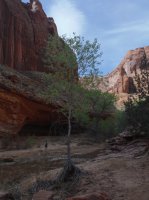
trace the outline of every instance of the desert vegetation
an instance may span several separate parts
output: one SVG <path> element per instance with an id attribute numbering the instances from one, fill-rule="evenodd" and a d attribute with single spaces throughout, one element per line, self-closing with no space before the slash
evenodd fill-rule
<path id="1" fill-rule="evenodd" d="M 58 181 L 64 182 L 71 176 L 75 178 L 82 173 L 74 164 L 71 158 L 71 143 L 72 121 L 75 121 L 76 124 L 86 124 L 92 121 L 92 126 L 97 136 L 97 133 L 100 119 L 108 118 L 111 115 L 112 109 L 112 106 L 114 111 L 114 96 L 110 94 L 100 92 L 96 87 L 95 83 L 99 74 L 99 60 L 102 54 L 100 50 L 100 46 L 96 38 L 93 42 L 87 41 L 82 37 L 78 36 L 74 33 L 72 38 L 68 38 L 65 36 L 61 39 L 57 36 L 50 36 L 48 42 L 45 52 L 44 62 L 49 70 L 49 72 L 46 77 L 49 81 L 48 89 L 45 94 L 48 102 L 57 102 L 57 104 L 60 108 L 61 113 L 67 120 L 68 129 L 67 134 L 67 160 L 61 175 L 59 176 Z M 80 78 L 83 79 L 83 85 L 79 80 Z M 52 64 L 57 62 L 57 67 Z"/>
<path id="2" fill-rule="evenodd" d="M 42 73 L 42 82 L 46 83 L 46 87 L 37 91 L 37 96 L 45 101 L 47 105 L 54 104 L 59 111 L 59 117 L 56 122 L 52 123 L 47 126 L 48 130 L 46 136 L 39 137 L 35 134 L 41 130 L 34 132 L 34 127 L 27 138 L 23 135 L 13 136 L 5 135 L 1 140 L 1 150 L 2 150 L 0 162 L 1 167 L 0 176 L 2 181 L 0 186 L 4 189 L 10 191 L 14 199 L 18 200 L 23 199 L 31 199 L 33 195 L 41 190 L 51 190 L 57 200 L 63 200 L 79 191 L 78 186 L 83 184 L 82 181 L 88 182 L 91 187 L 92 172 L 91 172 L 96 165 L 96 159 L 100 157 L 106 159 L 107 151 L 109 156 L 113 156 L 110 161 L 113 171 L 118 161 L 122 162 L 122 160 L 113 161 L 117 155 L 129 156 L 125 151 L 125 144 L 129 150 L 129 142 L 133 141 L 134 139 L 148 134 L 148 72 L 143 70 L 141 75 L 136 75 L 136 81 L 138 85 L 138 92 L 135 97 L 131 95 L 125 105 L 125 110 L 117 110 L 115 104 L 116 100 L 116 96 L 110 93 L 100 91 L 98 87 L 100 79 L 100 73 L 99 69 L 102 53 L 100 49 L 100 45 L 96 39 L 93 42 L 87 41 L 82 37 L 74 34 L 72 38 L 53 36 L 49 37 L 46 48 L 44 49 L 43 62 L 48 73 Z M 140 156 L 148 155 L 148 147 L 145 141 L 139 143 L 143 146 L 136 152 L 136 148 L 130 143 L 132 150 L 132 158 Z M 84 160 L 92 166 L 91 169 L 83 164 Z M 17 173 L 13 172 L 6 175 L 8 170 L 11 172 L 16 166 Z M 102 170 L 106 169 L 107 162 L 102 162 L 103 166 Z M 90 159 L 95 159 L 95 166 L 91 165 Z M 98 180 L 103 178 L 99 176 L 94 184 L 96 189 Z M 134 161 L 137 166 L 140 171 L 140 164 Z M 103 181 L 103 187 L 106 183 L 110 189 L 109 183 Z M 23 174 L 31 176 L 26 179 Z M 125 158 L 124 164 L 130 161 Z M 56 126 L 56 134 L 52 132 Z M 116 179 L 116 173 L 112 176 Z M 123 170 L 126 176 L 127 171 Z M 53 175 L 49 174 L 53 170 Z M 4 153 L 7 149 L 8 153 Z M 123 132 L 123 135 L 118 135 Z M 111 195 L 114 195 L 112 190 Z M 116 137 L 113 139 L 109 138 Z"/>
<path id="3" fill-rule="evenodd" d="M 149 117 L 148 119 L 149 113 L 149 74 L 148 69 L 149 68 L 145 67 L 141 70 L 141 74 L 136 74 L 135 81 L 136 79 L 137 87 L 137 94 L 134 96 L 130 96 L 127 102 L 125 102 L 125 110 L 127 118 L 128 126 L 130 126 L 131 132 L 133 132 L 134 135 L 139 136 L 149 136 Z"/>

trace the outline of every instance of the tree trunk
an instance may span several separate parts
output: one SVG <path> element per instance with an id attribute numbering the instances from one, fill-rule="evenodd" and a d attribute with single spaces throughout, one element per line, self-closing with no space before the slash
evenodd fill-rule
<path id="1" fill-rule="evenodd" d="M 71 159 L 71 149 L 70 145 L 71 141 L 70 139 L 71 133 L 71 111 L 72 113 L 71 108 L 69 108 L 68 121 L 68 132 L 67 145 L 67 157 L 69 162 Z"/>
<path id="2" fill-rule="evenodd" d="M 99 119 L 97 118 L 95 118 L 95 139 L 98 140 L 99 138 Z"/>

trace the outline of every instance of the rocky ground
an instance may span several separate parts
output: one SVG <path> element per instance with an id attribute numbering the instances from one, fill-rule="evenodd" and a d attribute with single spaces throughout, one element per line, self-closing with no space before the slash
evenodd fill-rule
<path id="1" fill-rule="evenodd" d="M 128 143 L 119 145 L 112 142 L 112 144 L 105 143 L 99 144 L 84 136 L 74 136 L 72 140 L 72 151 L 73 159 L 77 166 L 84 172 L 79 182 L 71 188 L 69 184 L 69 190 L 66 189 L 67 185 L 60 187 L 62 189 L 54 189 L 54 199 L 62 200 L 64 196 L 69 197 L 93 193 L 104 193 L 108 195 L 111 200 L 149 200 L 149 158 L 147 149 L 148 141 L 143 139 L 135 140 Z M 64 163 L 66 147 L 64 137 L 48 137 L 48 147 L 46 150 L 44 146 L 46 138 L 41 137 L 36 139 L 36 143 L 31 148 L 24 150 L 9 150 L 5 151 L 1 149 L 0 154 L 0 191 L 17 191 L 22 193 L 22 200 L 31 199 L 31 195 L 29 195 L 28 191 L 33 192 L 43 189 L 50 189 L 50 185 L 49 181 L 53 180 L 57 175 Z M 37 188 L 37 183 L 39 184 Z"/>

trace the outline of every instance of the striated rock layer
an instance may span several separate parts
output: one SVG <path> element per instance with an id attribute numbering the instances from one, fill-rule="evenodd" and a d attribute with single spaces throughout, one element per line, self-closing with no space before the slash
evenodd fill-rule
<path id="1" fill-rule="evenodd" d="M 12 69 L 4 66 L 0 66 L 0 134 L 15 134 L 19 132 L 25 124 L 38 125 L 47 125 L 51 122 L 56 122 L 60 119 L 60 115 L 56 106 L 52 105 L 47 105 L 46 102 L 43 91 L 46 89 L 47 84 L 44 80 L 44 73 L 30 72 L 23 74 Z"/>
<path id="2" fill-rule="evenodd" d="M 69 198 L 66 200 L 109 200 L 111 199 L 107 196 L 108 195 L 104 193 L 100 193 L 98 194 L 94 193 L 92 194 L 88 194 L 81 196 Z"/>
<path id="3" fill-rule="evenodd" d="M 135 79 L 134 80 L 136 73 L 139 74 L 140 74 L 141 70 L 145 68 L 145 67 L 149 68 L 149 46 L 147 46 L 143 48 L 136 48 L 138 49 L 128 51 L 128 52 L 124 58 L 121 62 L 116 69 L 106 76 L 105 79 L 107 82 L 107 89 L 109 92 L 120 93 L 128 93 L 128 94 L 136 92 Z"/>
<path id="4" fill-rule="evenodd" d="M 37 0 L 34 1 L 30 0 L 30 3 L 25 4 L 20 1 L 22 0 L 1 0 L 0 3 L 0 64 L 3 64 L 20 71 L 25 70 L 32 71 L 30 70 L 39 71 L 44 71 L 42 62 L 41 57 L 42 50 L 45 45 L 49 34 L 57 34 L 57 29 L 55 24 L 53 18 L 48 18 L 44 12 L 41 3 Z"/>
<path id="5" fill-rule="evenodd" d="M 49 34 L 54 35 L 58 35 L 56 26 L 52 17 L 48 18 L 44 12 L 41 3 L 37 0 L 30 0 L 30 3 L 22 3 L 21 0 L 0 0 L 0 134 L 15 134 L 19 132 L 25 124 L 38 125 L 47 125 L 51 122 L 58 121 L 59 117 L 58 110 L 55 105 L 47 105 L 42 93 L 46 86 L 42 72 L 46 71 L 42 62 L 42 51 L 45 46 Z"/>
<path id="6" fill-rule="evenodd" d="M 105 91 L 106 91 L 117 94 L 119 98 L 119 99 L 118 103 L 120 107 L 122 105 L 124 100 L 126 101 L 129 94 L 135 94 L 136 92 L 136 85 L 135 78 L 136 74 L 140 74 L 142 69 L 146 68 L 149 69 L 149 46 L 148 46 L 141 48 L 136 48 L 138 49 L 128 51 L 128 52 L 124 58 L 115 70 L 114 69 L 111 73 L 104 77 L 100 85 L 99 84 L 99 88 Z"/>

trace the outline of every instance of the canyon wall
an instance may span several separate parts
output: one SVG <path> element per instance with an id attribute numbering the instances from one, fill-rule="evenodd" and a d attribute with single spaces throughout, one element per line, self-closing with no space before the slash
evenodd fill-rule
<path id="1" fill-rule="evenodd" d="M 128 52 L 124 58 L 115 70 L 109 74 L 108 74 L 107 78 L 109 83 L 108 88 L 107 88 L 109 92 L 120 93 L 127 93 L 129 94 L 134 93 L 136 92 L 135 76 L 136 74 L 140 74 L 142 69 L 147 68 L 149 68 L 149 46 L 148 46 L 141 48 L 136 48 L 138 49 L 128 51 Z"/>
<path id="2" fill-rule="evenodd" d="M 124 93 L 128 94 L 132 94 L 136 92 L 136 85 L 135 78 L 136 74 L 140 74 L 142 69 L 149 69 L 149 46 L 148 46 L 141 48 L 136 48 L 138 49 L 128 51 L 128 52 L 124 58 L 116 68 L 110 73 L 107 76 L 103 77 L 103 80 L 99 86 L 99 88 L 100 88 L 109 92 L 111 92 L 117 94 Z"/>
<path id="3" fill-rule="evenodd" d="M 118 66 L 110 73 L 102 78 L 102 80 L 98 88 L 104 91 L 108 91 L 108 92 L 116 94 L 118 97 L 118 107 L 123 107 L 123 102 L 126 101 L 129 95 L 134 94 L 137 92 L 137 85 L 135 80 L 136 74 L 140 74 L 143 69 L 149 69 L 149 46 L 145 46 L 147 47 L 137 48 L 138 49 L 128 51 L 126 55 L 122 60 Z"/>
<path id="4" fill-rule="evenodd" d="M 46 86 L 44 79 L 44 75 L 42 72 L 46 71 L 42 62 L 42 50 L 46 45 L 49 34 L 54 35 L 58 35 L 57 28 L 52 17 L 48 18 L 44 12 L 41 4 L 38 0 L 30 1 L 30 3 L 22 3 L 21 0 L 1 0 L 0 3 L 0 134 L 15 134 L 19 132 L 25 124 L 42 125 L 48 125 L 49 123 L 58 121 L 59 115 L 58 108 L 54 105 L 47 105 L 47 104 L 42 94 Z"/>
<path id="5" fill-rule="evenodd" d="M 41 56 L 43 48 L 45 47 L 47 39 L 49 34 L 57 35 L 57 28 L 52 17 L 48 18 L 42 8 L 41 3 L 37 0 L 26 4 L 21 2 L 21 0 L 1 0 L 0 3 L 0 64 L 6 65 L 14 69 L 21 71 L 25 70 L 26 71 L 44 71 L 44 69 Z"/>

